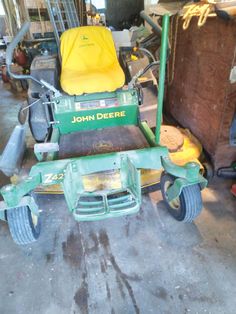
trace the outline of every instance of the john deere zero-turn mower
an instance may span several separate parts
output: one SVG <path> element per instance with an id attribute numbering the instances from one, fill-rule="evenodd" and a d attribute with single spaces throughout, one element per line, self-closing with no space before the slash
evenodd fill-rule
<path id="1" fill-rule="evenodd" d="M 20 182 L 2 187 L 0 193 L 3 199 L 0 203 L 0 218 L 7 221 L 14 241 L 18 244 L 26 244 L 35 241 L 39 235 L 39 210 L 32 193 L 35 189 L 61 184 L 69 210 L 77 221 L 91 221 L 137 213 L 141 205 L 141 173 L 162 170 L 161 183 L 162 194 L 171 215 L 177 220 L 190 222 L 198 216 L 202 207 L 201 191 L 207 183 L 200 173 L 199 163 L 189 162 L 180 167 L 170 160 L 168 149 L 160 144 L 160 132 L 162 117 L 168 33 L 169 16 L 165 15 L 163 19 L 161 53 L 159 67 L 158 103 L 155 135 L 145 121 L 141 121 L 139 113 L 140 98 L 139 91 L 134 81 L 128 86 L 124 86 L 125 77 L 117 59 L 111 32 L 104 27 L 80 27 L 67 30 L 61 37 L 61 64 L 60 85 L 58 81 L 59 72 L 56 58 L 38 57 L 34 60 L 30 76 L 17 76 L 12 73 L 10 67 L 14 48 L 28 30 L 29 24 L 25 24 L 8 48 L 7 55 L 7 65 L 9 73 L 16 78 L 24 78 L 30 80 L 29 122 L 32 133 L 38 143 L 34 145 L 34 152 L 39 162 L 32 167 L 28 176 Z M 22 155 L 24 139 L 24 126 L 19 126 L 14 131 L 2 156 L 1 169 L 6 173 L 10 174 L 9 164 L 12 157 L 16 163 Z M 118 180 L 111 180 L 107 183 L 106 177 L 114 174 Z M 18 147 L 13 158 L 11 153 L 14 147 Z M 94 188 L 88 183 L 95 179 Z M 16 146 L 11 145 L 15 139 Z"/>

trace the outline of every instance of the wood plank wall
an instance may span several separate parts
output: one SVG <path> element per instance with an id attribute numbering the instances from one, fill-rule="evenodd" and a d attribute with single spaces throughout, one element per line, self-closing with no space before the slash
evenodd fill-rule
<path id="1" fill-rule="evenodd" d="M 216 170 L 220 167 L 230 165 L 236 158 L 236 147 L 229 147 L 229 131 L 233 116 L 236 109 L 236 83 L 232 84 L 229 81 L 230 72 L 233 65 L 236 65 L 236 58 L 235 54 L 236 44 L 236 21 L 226 22 L 218 18 L 209 18 L 204 26 L 199 29 L 197 25 L 197 18 L 193 18 L 188 29 L 185 32 L 182 28 L 182 20 L 173 16 L 171 24 L 171 39 L 174 52 L 170 58 L 168 76 L 169 85 L 167 89 L 167 101 L 165 109 L 167 113 L 169 113 L 183 126 L 190 129 L 193 133 L 201 142 L 203 146 L 210 155 Z"/>

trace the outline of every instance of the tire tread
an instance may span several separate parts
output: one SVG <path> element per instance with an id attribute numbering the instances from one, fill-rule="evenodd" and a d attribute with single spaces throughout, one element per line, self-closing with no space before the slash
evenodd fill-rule
<path id="1" fill-rule="evenodd" d="M 13 239 L 16 243 L 20 245 L 24 245 L 29 244 L 36 241 L 39 235 L 39 227 L 37 224 L 36 229 L 33 225 L 30 217 L 28 205 L 16 208 L 10 209 L 7 212 L 7 218 L 10 231 L 11 234 Z"/>
<path id="2" fill-rule="evenodd" d="M 170 206 L 167 201 L 165 196 L 164 185 L 167 180 L 173 183 L 175 179 L 174 177 L 168 174 L 164 173 L 161 177 L 161 189 L 164 200 L 166 201 L 169 212 L 176 220 L 185 222 L 190 223 L 201 214 L 202 206 L 203 206 L 200 188 L 198 184 L 191 185 L 184 187 L 179 197 L 180 199 L 180 212 L 178 213 L 172 208 Z"/>

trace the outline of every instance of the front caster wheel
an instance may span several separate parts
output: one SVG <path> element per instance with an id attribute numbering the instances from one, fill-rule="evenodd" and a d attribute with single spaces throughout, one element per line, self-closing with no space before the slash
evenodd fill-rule
<path id="1" fill-rule="evenodd" d="M 161 188 L 163 199 L 165 200 L 169 212 L 176 220 L 186 222 L 192 222 L 200 213 L 202 209 L 202 201 L 201 192 L 200 188 L 198 184 L 188 186 L 183 188 L 181 193 L 179 197 L 170 202 L 167 199 L 167 190 L 170 186 L 174 184 L 175 177 L 165 173 L 162 173 L 161 180 Z"/>
<path id="2" fill-rule="evenodd" d="M 19 207 L 7 210 L 7 219 L 10 231 L 10 232 L 15 243 L 19 245 L 24 245 L 29 244 L 36 241 L 38 239 L 40 232 L 40 225 L 38 217 L 32 213 L 28 206 L 21 206 L 23 207 Z"/>

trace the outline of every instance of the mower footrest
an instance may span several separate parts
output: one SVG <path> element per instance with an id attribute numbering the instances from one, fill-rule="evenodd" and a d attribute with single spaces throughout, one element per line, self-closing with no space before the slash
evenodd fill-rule
<path id="1" fill-rule="evenodd" d="M 110 218 L 120 216 L 137 213 L 139 210 L 140 205 L 139 202 L 132 193 L 133 192 L 126 190 L 116 192 L 107 194 L 107 195 L 103 193 L 99 194 L 87 193 L 80 196 L 78 200 L 77 205 L 73 213 L 76 220 L 81 221 L 86 221 L 97 220 L 106 218 Z"/>

